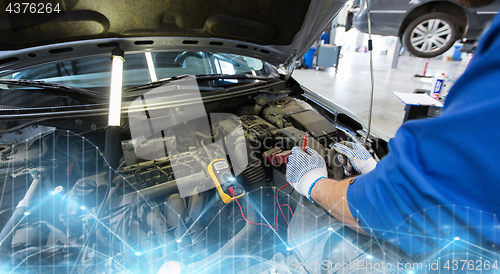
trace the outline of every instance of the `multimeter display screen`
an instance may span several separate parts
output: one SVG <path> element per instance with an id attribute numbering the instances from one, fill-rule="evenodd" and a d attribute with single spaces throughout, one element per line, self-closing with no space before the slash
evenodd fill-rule
<path id="1" fill-rule="evenodd" d="M 219 161 L 221 162 L 217 162 L 213 164 L 215 170 L 218 170 L 223 169 L 228 167 L 227 163 L 224 161 Z"/>

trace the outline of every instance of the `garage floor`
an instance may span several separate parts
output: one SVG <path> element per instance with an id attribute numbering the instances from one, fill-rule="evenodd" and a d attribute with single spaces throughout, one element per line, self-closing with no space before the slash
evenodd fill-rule
<path id="1" fill-rule="evenodd" d="M 363 119 L 367 120 L 368 116 L 370 86 L 369 53 L 355 52 L 352 46 L 344 45 L 342 52 L 343 56 L 340 60 L 338 72 L 331 68 L 320 71 L 313 69 L 298 69 L 293 73 L 293 77 L 304 86 L 342 106 Z M 414 78 L 414 74 L 422 74 L 426 60 L 421 58 L 406 56 L 401 56 L 396 70 L 391 68 L 393 46 L 388 46 L 387 55 L 383 55 L 380 50 L 374 50 L 373 58 L 375 82 L 374 89 L 373 126 L 380 130 L 392 138 L 403 121 L 404 113 L 404 104 L 391 93 L 393 92 L 404 92 L 411 93 L 416 89 L 431 89 L 432 78 Z M 446 53 L 442 59 L 431 58 L 425 75 L 433 75 L 444 72 L 446 76 L 450 77 L 449 86 L 463 73 L 471 57 L 462 53 L 462 61 L 446 61 Z M 336 44 L 339 44 L 338 35 Z"/>

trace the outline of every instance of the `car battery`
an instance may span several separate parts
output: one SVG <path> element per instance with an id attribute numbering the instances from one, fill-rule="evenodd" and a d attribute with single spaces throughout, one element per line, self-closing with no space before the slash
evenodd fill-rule
<path id="1" fill-rule="evenodd" d="M 296 146 L 301 147 L 306 132 L 300 130 L 294 127 L 285 127 L 287 128 L 280 129 L 276 131 L 275 144 L 284 150 L 289 150 Z M 320 155 L 324 156 L 325 152 L 324 146 L 319 142 L 313 138 L 307 138 L 306 146 L 311 148 L 317 151 Z"/>
<path id="2" fill-rule="evenodd" d="M 283 151 L 282 149 L 278 147 L 275 147 L 271 149 L 262 153 L 262 165 L 267 167 L 271 166 L 275 164 L 275 156 Z"/>
<path id="3" fill-rule="evenodd" d="M 289 115 L 289 118 L 294 126 L 301 130 L 309 133 L 313 137 L 317 140 L 326 148 L 330 142 L 336 142 L 337 140 L 338 130 L 325 118 L 323 116 L 312 110 L 307 110 L 305 111 Z"/>
<path id="4" fill-rule="evenodd" d="M 269 167 L 270 166 L 279 166 L 279 165 L 288 163 L 288 157 L 291 155 L 292 151 L 290 150 L 286 150 L 284 151 L 280 148 L 278 146 L 267 151 L 262 154 L 262 162 L 263 166 Z"/>

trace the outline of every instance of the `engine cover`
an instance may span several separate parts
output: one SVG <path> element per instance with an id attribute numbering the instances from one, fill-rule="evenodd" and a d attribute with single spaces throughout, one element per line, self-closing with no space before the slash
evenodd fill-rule
<path id="1" fill-rule="evenodd" d="M 300 112 L 306 110 L 312 110 L 311 106 L 305 102 L 301 100 L 289 97 L 283 98 L 270 103 L 263 108 L 263 118 L 279 128 L 287 127 L 292 125 L 291 121 L 287 120 L 285 116 L 289 114 Z"/>
<path id="2" fill-rule="evenodd" d="M 305 111 L 293 114 L 290 115 L 290 119 L 294 126 L 305 131 L 309 132 L 309 134 L 315 138 L 319 138 L 328 135 L 336 135 L 337 129 L 325 118 L 316 112 L 312 110 Z"/>

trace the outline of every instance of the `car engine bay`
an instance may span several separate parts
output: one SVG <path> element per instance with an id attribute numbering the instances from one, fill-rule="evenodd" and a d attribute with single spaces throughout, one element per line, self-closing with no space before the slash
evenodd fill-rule
<path id="1" fill-rule="evenodd" d="M 282 84 L 277 88 L 263 89 L 258 93 L 236 97 L 224 103 L 214 100 L 204 103 L 211 124 L 195 123 L 191 126 L 182 123 L 182 129 L 173 126 L 162 132 L 162 136 L 137 144 L 130 134 L 129 124 L 122 125 L 120 167 L 114 171 L 108 169 L 102 153 L 104 145 L 104 126 L 93 117 L 67 119 L 68 128 L 34 124 L 3 134 L 0 138 L 0 165 L 2 197 L 0 212 L 0 227 L 5 238 L 0 239 L 2 268 L 13 272 L 48 273 L 167 273 L 179 267 L 185 273 L 289 273 L 290 261 L 295 259 L 307 264 L 315 251 L 321 253 L 320 258 L 337 258 L 332 238 L 323 236 L 311 241 L 300 240 L 307 232 L 325 228 L 336 232 L 337 244 L 347 239 L 357 239 L 360 247 L 344 256 L 347 263 L 375 245 L 369 237 L 359 236 L 323 210 L 300 197 L 286 181 L 285 175 L 287 158 L 293 146 L 300 146 L 307 134 L 307 144 L 325 158 L 330 178 L 339 179 L 357 174 L 345 157 L 335 152 L 333 144 L 346 140 L 363 144 L 366 133 L 359 124 L 344 114 L 329 112 L 306 97 L 294 95 L 290 88 Z M 214 159 L 227 159 L 235 177 L 225 181 L 243 194 L 236 198 L 238 203 L 224 201 L 207 168 Z M 387 142 L 371 136 L 365 145 L 376 160 L 387 154 Z M 30 202 L 21 221 L 10 227 L 8 222 L 19 202 Z M 180 193 L 181 185 L 194 185 L 199 189 L 187 196 Z M 189 111 L 175 105 L 169 112 L 170 119 Z M 314 221 L 306 220 L 306 210 L 317 212 Z M 159 155 L 164 157 L 145 158 L 140 155 Z M 27 192 L 32 193 L 30 201 L 26 200 Z"/>

